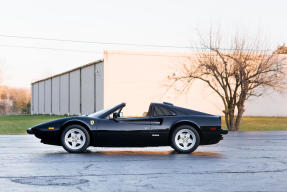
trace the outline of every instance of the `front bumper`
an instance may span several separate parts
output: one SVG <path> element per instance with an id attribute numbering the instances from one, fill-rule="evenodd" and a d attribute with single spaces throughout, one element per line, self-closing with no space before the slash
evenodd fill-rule
<path id="1" fill-rule="evenodd" d="M 27 133 L 30 134 L 34 134 L 33 130 L 31 129 L 33 128 L 29 128 L 28 130 L 27 128 Z"/>
<path id="2" fill-rule="evenodd" d="M 30 128 L 26 130 L 28 134 L 31 134 L 40 139 L 41 139 L 41 142 L 45 144 L 56 145 L 61 145 L 60 140 L 60 132 L 58 131 L 42 131 L 36 128 Z"/>

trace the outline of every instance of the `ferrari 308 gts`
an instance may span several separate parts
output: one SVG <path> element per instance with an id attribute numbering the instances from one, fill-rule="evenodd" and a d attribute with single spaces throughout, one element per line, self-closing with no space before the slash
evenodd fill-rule
<path id="1" fill-rule="evenodd" d="M 229 131 L 221 129 L 221 117 L 208 114 L 185 108 L 174 106 L 173 104 L 164 102 L 165 103 L 151 103 L 148 111 L 143 117 L 123 117 L 122 111 L 126 104 L 122 103 L 111 108 L 102 110 L 87 116 L 76 116 L 68 117 L 44 123 L 28 129 L 27 133 L 32 134 L 41 139 L 41 143 L 62 146 L 67 151 L 73 153 L 85 152 L 89 146 L 102 147 L 134 147 L 157 146 L 170 146 L 179 153 L 189 153 L 195 151 L 199 145 L 204 145 L 215 144 L 224 138 L 221 136 Z"/>

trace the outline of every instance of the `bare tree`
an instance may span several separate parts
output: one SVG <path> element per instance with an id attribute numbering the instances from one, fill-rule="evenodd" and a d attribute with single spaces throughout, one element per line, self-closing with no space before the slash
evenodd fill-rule
<path id="1" fill-rule="evenodd" d="M 276 51 L 271 51 L 263 48 L 262 41 L 257 40 L 255 41 L 249 42 L 244 39 L 239 39 L 237 35 L 232 41 L 229 49 L 221 49 L 221 42 L 218 34 L 214 40 L 214 35 L 210 35 L 208 41 L 201 40 L 201 45 L 202 49 L 195 53 L 195 56 L 189 58 L 187 62 L 183 63 L 178 74 L 175 73 L 168 78 L 173 82 L 172 87 L 179 83 L 182 90 L 188 89 L 194 80 L 198 79 L 206 83 L 220 98 L 223 103 L 225 119 L 228 130 L 235 131 L 240 129 L 241 121 L 245 108 L 245 104 L 247 99 L 252 96 L 262 96 L 265 87 L 270 87 L 279 90 L 286 86 L 284 80 L 286 69 L 283 61 L 286 57 L 280 54 Z"/>
<path id="2" fill-rule="evenodd" d="M 285 44 L 282 44 L 284 45 L 279 46 L 277 50 L 276 51 L 277 54 L 287 54 L 287 48 Z"/>

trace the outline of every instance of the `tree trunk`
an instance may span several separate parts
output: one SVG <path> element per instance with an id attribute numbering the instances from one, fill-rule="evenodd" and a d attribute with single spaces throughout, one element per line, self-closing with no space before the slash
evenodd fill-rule
<path id="1" fill-rule="evenodd" d="M 244 111 L 244 104 L 243 103 L 237 106 L 238 113 L 237 114 L 235 126 L 236 127 L 236 131 L 239 131 L 241 125 L 241 121 Z"/>
<path id="2" fill-rule="evenodd" d="M 236 129 L 234 121 L 234 111 L 230 113 L 229 121 L 230 127 L 230 131 L 236 131 Z"/>
<path id="3" fill-rule="evenodd" d="M 225 122 L 228 130 L 230 130 L 229 123 L 228 124 L 229 120 L 227 109 L 226 109 L 222 112 L 224 112 L 225 118 Z"/>
<path id="4" fill-rule="evenodd" d="M 225 117 L 226 125 L 229 131 L 236 131 L 236 128 L 234 118 L 235 117 L 234 113 L 235 109 L 233 108 L 229 109 L 225 112 Z"/>
<path id="5" fill-rule="evenodd" d="M 237 108 L 237 114 L 235 126 L 236 131 L 239 131 L 241 125 L 241 121 L 244 111 L 244 107 L 245 107 L 244 105 L 246 100 L 248 87 L 248 81 L 245 81 L 242 85 L 242 91 L 240 95 L 239 100 L 236 106 Z"/>

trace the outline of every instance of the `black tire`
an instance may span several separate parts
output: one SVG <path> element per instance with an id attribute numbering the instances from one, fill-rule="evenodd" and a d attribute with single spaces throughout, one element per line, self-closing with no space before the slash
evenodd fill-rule
<path id="1" fill-rule="evenodd" d="M 61 143 L 63 147 L 67 152 L 72 153 L 80 153 L 85 152 L 88 147 L 89 147 L 90 143 L 90 135 L 88 131 L 83 127 L 80 125 L 68 125 L 63 131 L 61 135 Z M 82 146 L 80 148 L 76 149 L 72 149 L 69 145 L 70 144 L 66 144 L 65 139 L 66 134 L 72 129 L 79 130 L 81 130 L 84 135 L 85 135 L 85 139 Z M 84 137 L 80 137 L 83 138 L 84 138 Z"/>
<path id="2" fill-rule="evenodd" d="M 200 137 L 198 132 L 194 127 L 187 125 L 182 125 L 178 127 L 177 127 L 173 132 L 171 136 L 171 147 L 176 151 L 179 153 L 190 153 L 195 151 L 199 145 L 200 143 Z M 191 148 L 184 150 L 186 149 L 181 149 L 184 147 L 178 146 L 178 145 L 175 140 L 179 138 L 176 138 L 177 133 L 181 132 L 179 131 L 185 132 L 183 131 L 188 130 L 192 132 L 195 137 L 194 136 L 195 141 L 194 145 L 192 144 L 190 144 L 190 146 L 193 145 Z"/>

